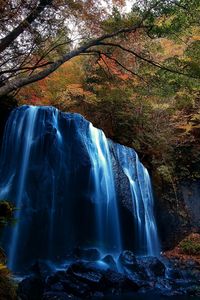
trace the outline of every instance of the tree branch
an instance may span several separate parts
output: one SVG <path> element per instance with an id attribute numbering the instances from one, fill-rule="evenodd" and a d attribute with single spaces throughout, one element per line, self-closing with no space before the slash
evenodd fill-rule
<path id="1" fill-rule="evenodd" d="M 4 51 L 7 47 L 9 47 L 12 43 L 25 29 L 29 27 L 32 22 L 38 17 L 45 8 L 46 6 L 51 4 L 53 0 L 40 0 L 39 5 L 29 14 L 25 20 L 24 20 L 14 29 L 5 37 L 0 41 L 0 53 Z"/>
<path id="2" fill-rule="evenodd" d="M 185 76 L 196 79 L 199 79 L 199 77 L 196 77 L 186 73 L 181 72 L 177 70 L 172 69 L 160 64 L 159 63 L 149 59 L 143 56 L 142 56 L 138 53 L 133 50 L 126 48 L 121 45 L 113 43 L 107 42 L 99 42 L 97 46 L 110 46 L 119 48 L 124 51 L 134 55 L 135 56 L 140 59 L 160 69 L 173 73 Z"/>
<path id="3" fill-rule="evenodd" d="M 8 81 L 5 85 L 0 88 L 0 96 L 2 96 L 11 92 L 21 87 L 29 84 L 35 82 L 44 78 L 53 72 L 61 66 L 62 64 L 76 56 L 77 56 L 89 49 L 89 48 L 100 45 L 100 41 L 101 42 L 109 38 L 115 37 L 116 36 L 122 33 L 129 33 L 135 31 L 139 28 L 145 28 L 147 27 L 142 25 L 143 21 L 143 20 L 138 24 L 127 28 L 123 28 L 112 33 L 106 34 L 96 39 L 93 39 L 82 46 L 69 52 L 50 65 L 50 66 L 41 71 L 36 74 L 22 78 L 19 78 Z"/>
<path id="4" fill-rule="evenodd" d="M 21 71 L 30 71 L 40 68 L 44 67 L 53 63 L 54 62 L 47 62 L 40 65 L 27 67 L 21 67 L 13 69 L 8 70 L 0 71 L 0 75 L 4 74 L 13 73 Z"/>
<path id="5" fill-rule="evenodd" d="M 138 74 L 134 72 L 130 69 L 125 66 L 115 58 L 110 56 L 106 53 L 98 51 L 89 50 L 84 53 L 92 53 L 96 54 L 95 53 L 99 55 L 107 67 L 109 70 L 109 68 L 106 63 L 102 56 L 103 55 L 107 57 L 109 59 L 113 61 L 117 64 L 122 68 L 133 75 L 137 77 L 141 80 L 145 82 L 144 78 L 143 78 Z"/>
<path id="6" fill-rule="evenodd" d="M 44 78 L 59 68 L 62 64 L 76 56 L 82 54 L 92 47 L 97 46 L 103 41 L 117 36 L 121 34 L 133 32 L 140 28 L 147 29 L 151 26 L 145 26 L 143 23 L 148 17 L 150 11 L 160 4 L 160 0 L 158 0 L 150 7 L 148 9 L 138 23 L 126 28 L 122 28 L 111 33 L 104 34 L 98 38 L 91 40 L 79 47 L 71 51 L 59 58 L 59 59 L 43 70 L 35 74 L 24 77 L 8 80 L 5 84 L 0 87 L 0 97 L 14 91 L 21 87 L 40 80 Z M 30 19 L 28 25 L 26 21 L 25 24 L 21 24 L 14 30 L 15 34 L 11 33 L 12 37 L 11 39 L 12 41 L 29 26 L 30 22 L 34 22 L 33 21 L 39 13 L 39 11 L 35 16 L 31 14 L 29 15 Z M 40 3 L 43 3 L 43 7 L 49 4 L 54 0 L 40 0 Z M 10 40 L 7 43 L 7 47 L 11 42 Z M 1 47 L 1 42 L 0 45 Z"/>

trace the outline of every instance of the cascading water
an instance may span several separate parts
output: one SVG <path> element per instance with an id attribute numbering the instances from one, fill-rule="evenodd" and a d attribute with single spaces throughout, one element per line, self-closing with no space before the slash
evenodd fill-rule
<path id="1" fill-rule="evenodd" d="M 79 114 L 62 113 L 52 107 L 44 107 L 22 106 L 12 112 L 6 126 L 0 160 L 0 198 L 12 201 L 17 208 L 16 213 L 17 223 L 4 231 L 2 243 L 8 254 L 9 267 L 13 270 L 19 270 L 36 259 L 49 259 L 53 261 L 63 261 L 74 247 L 98 247 L 104 253 L 118 254 L 122 249 L 126 249 L 124 238 L 125 231 L 121 222 L 122 210 L 122 202 L 120 198 L 116 180 L 117 167 L 122 169 L 130 184 L 129 188 L 133 206 L 135 234 L 133 238 L 138 246 L 137 252 L 150 255 L 156 255 L 159 251 L 159 247 L 155 222 L 153 214 L 153 200 L 149 175 L 147 171 L 139 161 L 134 150 L 108 141 L 102 131 L 94 127 Z M 117 155 L 113 155 L 112 146 L 116 151 Z M 115 167 L 113 161 L 118 160 Z"/>
<path id="2" fill-rule="evenodd" d="M 116 144 L 117 154 L 119 160 L 124 172 L 126 175 L 129 181 L 131 191 L 133 211 L 134 211 L 135 234 L 137 238 L 137 252 L 144 255 L 155 256 L 159 255 L 160 251 L 159 239 L 158 238 L 157 228 L 154 216 L 153 207 L 154 207 L 152 191 L 150 179 L 147 169 L 143 166 L 139 160 L 137 153 L 133 149 L 126 147 L 122 145 Z"/>
<path id="3" fill-rule="evenodd" d="M 15 203 L 17 209 L 16 214 L 16 219 L 20 219 L 22 211 L 20 207 L 24 204 L 22 202 L 26 180 L 26 174 L 28 167 L 30 154 L 35 122 L 36 114 L 37 111 L 35 107 L 30 107 L 30 109 L 25 111 L 23 115 L 20 119 L 16 117 L 14 120 L 13 126 L 10 129 L 10 134 L 12 137 L 10 145 L 5 144 L 3 151 L 3 158 L 8 159 L 8 157 L 6 154 L 7 150 L 11 147 L 15 148 L 15 152 L 16 156 L 12 156 L 10 163 L 10 168 L 8 166 L 8 174 L 13 173 L 11 176 L 12 179 L 17 173 L 18 181 L 17 179 L 18 187 Z M 14 228 L 11 238 L 8 255 L 9 259 L 9 266 L 11 267 L 14 265 L 16 248 L 19 241 L 20 228 L 21 224 L 19 221 Z M 6 197 L 5 192 L 5 188 L 8 192 L 12 184 L 13 183 L 6 179 L 4 183 L 4 188 L 0 192 L 0 198 L 3 199 Z M 16 165 L 14 160 L 20 157 L 20 161 L 16 162 L 20 165 L 20 169 L 14 168 Z M 23 150 L 23 156 L 18 154 Z M 20 146 L 18 142 L 20 140 L 21 144 Z M 6 142 L 10 142 L 7 138 Z M 11 154 L 11 152 L 8 153 Z M 8 182 L 8 184 L 5 183 Z"/>
<path id="4" fill-rule="evenodd" d="M 95 204 L 96 213 L 97 219 L 97 238 L 100 244 L 99 245 L 103 252 L 109 249 L 113 253 L 119 254 L 122 249 L 121 241 L 120 226 L 118 209 L 117 204 L 117 200 L 111 160 L 109 148 L 108 141 L 102 131 L 94 127 L 91 123 L 89 126 L 89 134 L 92 142 L 86 144 L 92 164 L 91 173 L 91 182 L 93 182 L 94 190 L 92 196 L 92 200 Z"/>

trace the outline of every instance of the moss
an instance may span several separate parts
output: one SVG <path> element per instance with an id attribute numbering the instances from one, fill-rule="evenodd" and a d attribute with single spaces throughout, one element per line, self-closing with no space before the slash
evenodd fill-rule
<path id="1" fill-rule="evenodd" d="M 184 254 L 193 255 L 200 255 L 200 235 L 196 234 L 194 234 L 190 236 L 182 241 L 181 242 L 179 245 L 181 250 Z"/>

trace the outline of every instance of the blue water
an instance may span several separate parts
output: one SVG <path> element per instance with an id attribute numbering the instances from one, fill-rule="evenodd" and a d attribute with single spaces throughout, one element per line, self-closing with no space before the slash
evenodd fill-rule
<path id="1" fill-rule="evenodd" d="M 20 155 L 20 169 L 16 169 L 13 168 L 13 172 L 18 172 L 18 187 L 15 202 L 16 209 L 17 207 L 15 218 L 20 221 L 22 210 L 21 210 L 23 195 L 25 191 L 26 178 L 26 174 L 29 162 L 30 153 L 31 151 L 31 147 L 33 140 L 33 136 L 35 121 L 37 110 L 38 109 L 34 107 L 30 107 L 29 109 L 24 112 L 20 119 L 16 118 L 11 131 L 11 135 L 13 138 L 11 141 L 11 145 L 13 148 L 13 152 L 16 153 L 16 159 L 19 152 L 23 151 L 23 155 Z M 21 223 L 17 222 L 13 229 L 11 239 L 9 244 L 8 261 L 8 265 L 11 269 L 15 262 L 17 244 L 19 243 L 19 234 Z M 4 195 L 5 191 L 4 190 L 0 192 L 0 199 L 8 198 Z M 10 181 L 7 186 L 5 186 L 7 190 L 11 184 Z M 19 140 L 21 143 L 20 147 L 18 144 Z M 18 125 L 18 131 L 15 130 Z M 6 148 L 3 154 L 3 156 L 6 152 Z M 16 149 L 16 152 L 14 152 L 14 149 Z M 24 137 L 21 139 L 22 135 Z M 13 175 L 10 177 L 13 178 Z"/>
<path id="2" fill-rule="evenodd" d="M 128 178 L 130 186 L 132 199 L 132 207 L 134 212 L 135 234 L 137 237 L 137 245 L 138 253 L 145 255 L 154 256 L 158 256 L 160 252 L 160 247 L 157 228 L 154 216 L 154 204 L 151 183 L 149 174 L 147 170 L 139 160 L 137 153 L 133 149 L 117 144 L 116 146 L 118 158 L 122 167 L 124 172 Z"/>
<path id="3" fill-rule="evenodd" d="M 34 259 L 45 259 L 59 261 L 64 260 L 73 247 L 98 247 L 103 254 L 110 253 L 117 256 L 126 246 L 124 237 L 127 233 L 122 224 L 121 217 L 122 205 L 119 194 L 119 189 L 116 185 L 116 173 L 122 170 L 123 176 L 127 178 L 129 183 L 129 197 L 132 204 L 133 218 L 132 227 L 128 229 L 131 234 L 128 238 L 134 240 L 130 244 L 137 245 L 136 254 L 151 255 L 158 255 L 160 250 L 156 225 L 153 209 L 154 206 L 150 178 L 148 172 L 140 162 L 136 153 L 133 149 L 108 141 L 103 132 L 95 127 L 80 115 L 76 114 L 62 113 L 52 107 L 22 106 L 12 112 L 6 126 L 0 160 L 0 199 L 6 199 L 14 202 L 17 209 L 15 216 L 17 220 L 16 225 L 8 228 L 5 232 L 2 244 L 7 251 L 9 266 L 12 270 L 19 270 L 22 265 L 28 265 Z M 112 146 L 117 154 L 113 155 Z"/>
<path id="4" fill-rule="evenodd" d="M 102 131 L 94 127 L 91 123 L 89 126 L 89 135 L 90 139 L 86 141 L 86 147 L 88 150 L 89 156 L 91 159 L 92 165 L 91 170 L 90 179 L 94 186 L 94 190 L 91 196 L 91 198 L 95 205 L 96 219 L 96 223 L 97 239 L 99 242 L 98 246 L 105 254 L 108 250 L 113 253 L 119 253 L 122 251 L 122 247 L 119 216 L 117 204 L 117 200 L 113 173 L 112 166 L 111 157 L 109 149 L 108 141 Z"/>

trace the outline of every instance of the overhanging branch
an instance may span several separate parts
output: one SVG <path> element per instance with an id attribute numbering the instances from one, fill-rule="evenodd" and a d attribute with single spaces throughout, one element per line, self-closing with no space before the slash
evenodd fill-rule
<path id="1" fill-rule="evenodd" d="M 112 33 L 106 34 L 96 39 L 94 39 L 88 42 L 82 46 L 69 52 L 65 55 L 60 58 L 49 66 L 43 70 L 31 76 L 28 76 L 23 78 L 19 78 L 8 81 L 5 85 L 0 88 L 0 96 L 2 96 L 11 92 L 21 87 L 29 84 L 35 82 L 44 78 L 53 72 L 61 66 L 62 64 L 76 56 L 80 55 L 82 53 L 86 52 L 89 48 L 100 45 L 100 41 L 101 42 L 107 39 L 117 36 L 122 33 L 128 33 L 136 31 L 139 28 L 145 28 L 147 27 L 142 25 L 143 21 L 143 20 L 138 24 L 128 28 L 123 28 L 119 30 Z"/>
<path id="2" fill-rule="evenodd" d="M 124 65 L 118 60 L 115 58 L 108 55 L 107 53 L 99 51 L 98 51 L 89 50 L 84 53 L 93 54 L 91 53 L 95 54 L 95 53 L 99 55 L 99 56 L 103 61 L 109 70 L 109 67 L 108 67 L 106 62 L 105 61 L 102 56 L 103 55 L 109 59 L 113 61 L 122 68 L 133 75 L 134 76 L 138 77 L 141 80 L 145 82 L 144 78 L 141 77 L 141 76 L 130 69 L 128 68 Z"/>
<path id="3" fill-rule="evenodd" d="M 160 64 L 161 63 L 156 62 L 145 57 L 131 49 L 129 49 L 118 44 L 107 42 L 101 42 L 97 45 L 100 46 L 110 46 L 114 47 L 119 48 L 124 51 L 134 55 L 136 57 L 158 68 L 166 71 L 169 72 L 185 76 L 195 79 L 199 79 L 199 77 L 196 77 L 186 73 L 184 73 L 180 71 L 172 69 Z"/>

